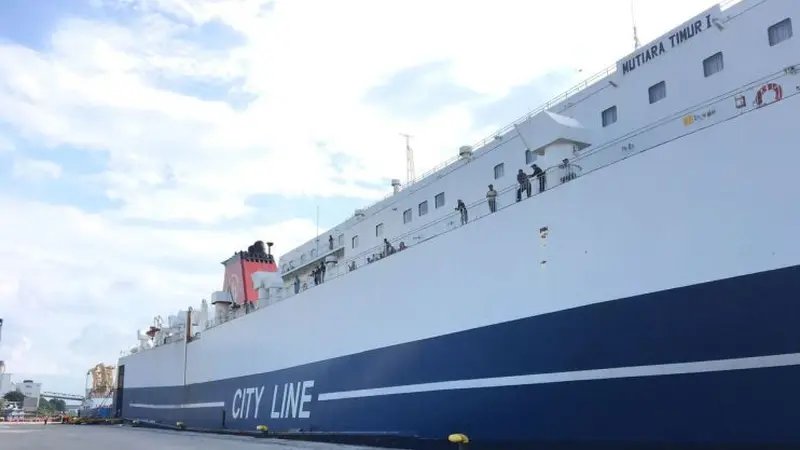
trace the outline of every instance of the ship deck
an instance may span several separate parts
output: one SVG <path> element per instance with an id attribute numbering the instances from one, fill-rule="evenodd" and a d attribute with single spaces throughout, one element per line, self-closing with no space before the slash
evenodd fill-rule
<path id="1" fill-rule="evenodd" d="M 250 437 L 226 436 L 178 431 L 157 430 L 122 426 L 76 426 L 55 424 L 47 425 L 0 424 L 0 440 L 3 450 L 35 450 L 48 449 L 71 450 L 138 450 L 147 449 L 170 450 L 239 450 L 364 450 L 371 447 L 353 446 L 302 441 L 292 441 L 272 439 L 255 439 Z"/>

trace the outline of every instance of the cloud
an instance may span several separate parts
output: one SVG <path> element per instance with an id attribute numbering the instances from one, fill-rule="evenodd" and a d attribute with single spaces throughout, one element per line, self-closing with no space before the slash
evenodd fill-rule
<path id="1" fill-rule="evenodd" d="M 456 105 L 477 98 L 478 94 L 466 88 L 451 84 L 450 66 L 447 62 L 441 61 L 404 69 L 394 74 L 385 83 L 375 87 L 367 93 L 365 100 L 370 103 L 375 103 L 389 110 L 397 116 L 424 117 L 437 114 L 443 108 L 449 105 Z"/>
<path id="2" fill-rule="evenodd" d="M 22 158 L 14 160 L 12 172 L 14 178 L 34 181 L 50 179 L 57 179 L 61 176 L 62 170 L 59 165 L 51 161 Z"/>
<path id="3" fill-rule="evenodd" d="M 0 154 L 6 153 L 10 153 L 14 151 L 16 147 L 11 140 L 1 135 L 0 136 Z"/>
<path id="4" fill-rule="evenodd" d="M 88 0 L 47 10 L 46 19 L 37 19 L 17 0 L 0 5 L 0 64 L 0 174 L 14 182 L 0 183 L 0 234 L 10 237 L 0 242 L 0 313 L 7 321 L 1 352 L 12 370 L 60 384 L 53 390 L 75 390 L 87 368 L 101 361 L 114 363 L 118 351 L 134 343 L 135 330 L 148 324 L 154 315 L 167 315 L 196 302 L 222 285 L 219 260 L 257 239 L 274 240 L 279 254 L 308 239 L 316 233 L 315 208 L 320 205 L 323 227 L 335 225 L 356 207 L 386 194 L 390 178 L 404 178 L 405 156 L 401 133 L 412 134 L 418 175 L 456 153 L 458 146 L 479 140 L 574 82 L 612 63 L 631 49 L 630 7 L 628 0 L 549 2 L 486 1 L 250 0 Z M 637 1 L 637 22 L 643 43 L 713 3 L 708 0 L 674 0 L 668 9 Z"/>

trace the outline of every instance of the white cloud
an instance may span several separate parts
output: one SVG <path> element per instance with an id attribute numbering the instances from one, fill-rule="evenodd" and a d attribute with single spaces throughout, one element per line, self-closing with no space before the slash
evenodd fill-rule
<path id="1" fill-rule="evenodd" d="M 605 67 L 632 49 L 629 1 L 564 0 L 559 2 L 408 0 L 378 2 L 366 0 L 277 0 L 273 5 L 257 0 L 94 0 L 131 17 L 122 24 L 70 17 L 58 22 L 44 51 L 4 42 L 0 44 L 0 123 L 27 141 L 68 159 L 75 148 L 108 156 L 106 172 L 77 178 L 55 163 L 25 154 L 26 149 L 0 136 L 0 157 L 13 154 L 13 175 L 46 183 L 82 179 L 122 207 L 102 214 L 82 211 L 80 203 L 69 207 L 24 201 L 15 190 L 0 198 L 0 234 L 14 237 L 0 242 L 0 314 L 8 318 L 4 351 L 22 371 L 34 374 L 82 373 L 100 359 L 112 363 L 118 350 L 133 342 L 135 330 L 157 314 L 169 314 L 220 287 L 219 259 L 257 238 L 274 239 L 284 251 L 314 235 L 315 226 L 307 218 L 249 227 L 247 197 L 254 194 L 376 198 L 389 190 L 366 187 L 405 174 L 404 144 L 398 133 L 413 133 L 418 175 L 456 153 L 458 146 L 484 137 L 520 112 L 514 110 L 490 123 L 475 123 L 474 109 L 503 98 L 513 89 L 554 70 L 566 70 L 569 83 Z M 366 94 L 401 70 L 440 60 L 450 62 L 449 82 L 477 93 L 470 99 L 410 118 L 365 102 Z M 713 3 L 709 0 L 674 0 L 667 9 L 637 0 L 637 22 L 644 43 Z M 228 49 L 223 41 L 207 45 L 185 37 L 211 21 L 227 25 L 241 35 Z M 246 108 L 190 94 L 201 83 L 228 84 L 233 94 L 253 97 Z M 205 231 L 173 225 L 166 227 L 130 225 L 128 218 L 213 224 L 223 219 L 237 219 L 242 228 Z M 332 168 L 332 159 L 344 156 L 346 161 L 340 174 Z"/>
<path id="2" fill-rule="evenodd" d="M 249 242 L 243 236 L 280 237 L 282 246 L 298 245 L 314 232 L 315 226 L 309 220 L 299 219 L 267 226 L 253 226 L 227 232 L 174 230 L 126 225 L 72 208 L 18 201 L 0 197 L 0 211 L 14 211 L 0 220 L 0 236 L 14 236 L 0 245 L 0 314 L 5 319 L 4 334 L 6 361 L 12 371 L 53 375 L 80 372 L 101 361 L 113 363 L 121 350 L 135 341 L 135 330 L 149 324 L 155 315 L 172 313 L 191 304 L 196 304 L 221 286 L 222 274 L 218 269 L 218 262 Z"/>
<path id="3" fill-rule="evenodd" d="M 12 173 L 13 177 L 19 179 L 25 179 L 33 181 L 58 179 L 62 173 L 62 168 L 57 164 L 51 161 L 25 158 L 19 158 L 14 160 L 13 164 Z"/>

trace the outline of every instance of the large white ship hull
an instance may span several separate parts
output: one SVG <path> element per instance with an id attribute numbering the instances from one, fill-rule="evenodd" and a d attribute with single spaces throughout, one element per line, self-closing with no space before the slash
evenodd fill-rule
<path id="1" fill-rule="evenodd" d="M 800 389 L 799 268 L 800 186 L 793 180 L 800 165 L 797 76 L 775 75 L 784 87 L 784 100 L 759 109 L 735 110 L 733 94 L 701 106 L 717 110 L 707 123 L 689 127 L 677 117 L 662 130 L 631 137 L 639 153 L 303 293 L 207 331 L 185 349 L 182 342 L 123 357 L 125 374 L 121 410 L 123 417 L 208 428 L 253 429 L 262 423 L 274 430 L 401 434 L 441 440 L 453 432 L 467 433 L 474 441 L 676 444 L 800 444 Z M 510 193 L 499 206 L 514 203 Z"/>

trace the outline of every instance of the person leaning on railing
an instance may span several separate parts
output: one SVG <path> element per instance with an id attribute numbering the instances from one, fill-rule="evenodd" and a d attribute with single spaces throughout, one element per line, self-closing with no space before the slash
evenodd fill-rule
<path id="1" fill-rule="evenodd" d="M 461 225 L 465 225 L 468 221 L 468 211 L 466 206 L 462 200 L 458 198 L 457 203 L 456 209 L 454 210 L 460 212 L 461 221 Z"/>
<path id="2" fill-rule="evenodd" d="M 519 185 L 516 192 L 516 200 L 517 202 L 521 201 L 522 197 L 522 192 L 525 191 L 529 199 L 532 194 L 532 192 L 530 180 L 530 176 L 525 173 L 523 169 L 519 169 L 517 176 L 517 180 Z"/>
<path id="3" fill-rule="evenodd" d="M 533 177 L 537 178 L 539 186 L 539 193 L 543 192 L 546 188 L 546 172 L 541 169 L 537 164 L 532 164 L 531 167 L 533 171 L 532 175 L 529 177 Z"/>

